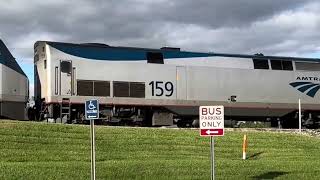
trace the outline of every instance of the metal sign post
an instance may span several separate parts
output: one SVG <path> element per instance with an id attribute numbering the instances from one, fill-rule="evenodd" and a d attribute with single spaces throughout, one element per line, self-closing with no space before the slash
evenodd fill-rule
<path id="1" fill-rule="evenodd" d="M 90 126 L 91 126 L 90 130 L 91 136 L 91 179 L 94 180 L 95 180 L 95 139 L 94 124 L 94 120 L 91 119 L 90 122 Z"/>
<path id="2" fill-rule="evenodd" d="M 199 114 L 200 132 L 200 136 L 206 136 L 204 137 L 210 136 L 210 149 L 211 169 L 211 180 L 214 180 L 214 136 L 224 136 L 224 106 L 200 106 L 199 109 Z"/>
<path id="3" fill-rule="evenodd" d="M 210 136 L 210 142 L 211 156 L 211 180 L 214 180 L 214 140 L 213 136 Z"/>
<path id="4" fill-rule="evenodd" d="M 91 180 L 95 180 L 95 142 L 94 122 L 94 119 L 98 119 L 99 117 L 99 104 L 98 100 L 90 100 L 85 102 L 85 118 L 88 120 L 90 120 L 90 127 L 91 145 Z"/>

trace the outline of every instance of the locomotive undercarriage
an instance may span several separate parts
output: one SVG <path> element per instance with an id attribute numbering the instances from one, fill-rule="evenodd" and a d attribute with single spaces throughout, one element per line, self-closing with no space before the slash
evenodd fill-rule
<path id="1" fill-rule="evenodd" d="M 173 125 L 173 114 L 164 108 L 159 107 L 137 106 L 121 106 L 103 105 L 99 105 L 99 119 L 95 120 L 96 124 L 111 125 L 141 126 L 168 126 Z M 79 124 L 88 124 L 91 122 L 85 119 L 84 104 L 73 104 L 67 103 L 61 102 L 63 103 L 55 103 L 47 104 L 43 103 L 33 108 L 33 112 L 29 113 L 29 119 L 40 121 L 45 121 L 58 123 Z"/>
<path id="2" fill-rule="evenodd" d="M 175 124 L 179 127 L 199 127 L 198 116 L 181 116 L 171 111 L 164 107 L 136 106 L 125 106 L 99 105 L 100 110 L 99 119 L 95 121 L 96 124 L 109 125 L 141 126 L 151 127 L 152 126 L 169 126 Z M 28 111 L 28 115 L 30 120 L 44 121 L 42 120 L 59 123 L 80 124 L 89 124 L 90 122 L 85 119 L 84 104 L 72 104 L 67 101 L 62 101 L 62 103 L 54 103 L 50 104 L 40 103 L 36 104 L 35 107 Z M 225 127 L 239 127 L 239 122 L 269 122 L 270 127 L 287 128 L 299 128 L 298 111 L 293 111 L 282 117 L 251 117 L 245 116 L 241 117 L 237 116 L 225 116 Z M 306 110 L 302 112 L 302 128 L 312 128 L 310 129 L 320 128 L 320 111 L 310 111 Z"/>
<path id="3" fill-rule="evenodd" d="M 320 112 L 318 111 L 313 111 L 307 110 L 301 112 L 301 122 L 302 128 L 313 129 L 315 129 L 320 128 Z M 294 111 L 281 118 L 280 119 L 281 124 L 282 128 L 298 128 L 299 126 L 299 115 L 298 111 Z"/>

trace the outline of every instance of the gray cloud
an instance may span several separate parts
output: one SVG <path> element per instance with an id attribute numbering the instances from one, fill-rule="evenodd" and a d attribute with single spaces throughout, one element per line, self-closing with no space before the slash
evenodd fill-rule
<path id="1" fill-rule="evenodd" d="M 196 1 L 188 0 L 173 1 L 167 0 L 150 1 L 146 0 L 103 1 L 99 0 L 88 1 L 72 0 L 23 1 L 14 0 L 0 2 L 0 35 L 17 56 L 31 62 L 34 42 L 38 40 L 46 40 L 72 42 L 102 42 L 113 45 L 149 47 L 176 46 L 191 50 L 228 52 L 241 53 L 251 53 L 262 52 L 268 54 L 275 54 L 298 55 L 319 51 L 320 45 L 318 31 L 320 24 L 320 19 L 317 15 L 320 9 L 319 1 L 283 0 L 275 1 L 263 0 L 259 1 L 251 0 L 223 0 L 200 0 Z"/>
<path id="2" fill-rule="evenodd" d="M 245 0 L 225 0 L 221 1 L 217 0 L 209 1 L 211 0 L 199 0 L 195 2 L 194 0 L 185 0 L 183 1 L 178 1 L 167 7 L 163 6 L 159 9 L 155 7 L 157 14 L 164 17 L 165 20 L 172 21 L 179 23 L 196 24 L 205 26 L 209 26 L 212 28 L 218 28 L 224 26 L 230 26 L 234 27 L 245 26 L 253 22 L 269 18 L 282 11 L 289 10 L 294 10 L 309 1 L 293 0 L 267 1 Z"/>

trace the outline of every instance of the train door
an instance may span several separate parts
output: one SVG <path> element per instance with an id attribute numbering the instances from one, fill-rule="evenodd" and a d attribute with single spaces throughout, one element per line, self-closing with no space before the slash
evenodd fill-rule
<path id="1" fill-rule="evenodd" d="M 177 99 L 186 100 L 187 98 L 187 78 L 186 67 L 182 66 L 177 66 L 176 69 L 176 81 L 177 95 Z"/>
<path id="2" fill-rule="evenodd" d="M 73 91 L 74 87 L 73 82 L 73 74 L 72 61 L 67 61 L 63 60 L 65 61 L 60 61 L 60 95 L 68 95 L 70 96 L 74 94 Z"/>

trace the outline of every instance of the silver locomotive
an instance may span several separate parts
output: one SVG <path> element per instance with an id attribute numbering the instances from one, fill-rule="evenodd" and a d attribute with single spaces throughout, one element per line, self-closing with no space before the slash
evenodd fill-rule
<path id="1" fill-rule="evenodd" d="M 91 99 L 99 99 L 102 120 L 106 122 L 140 124 L 150 126 L 172 125 L 175 121 L 179 126 L 188 126 L 197 119 L 199 105 L 224 105 L 227 118 L 240 120 L 265 119 L 272 120 L 281 118 L 284 127 L 293 127 L 297 125 L 296 116 L 298 98 L 303 102 L 304 122 L 313 126 L 317 125 L 320 106 L 319 101 L 320 93 L 317 93 L 320 87 L 320 59 L 273 56 L 265 56 L 261 54 L 252 55 L 209 53 L 182 51 L 178 48 L 167 47 L 156 49 L 110 46 L 105 44 L 93 43 L 79 44 L 43 41 L 37 41 L 34 48 L 35 80 L 35 95 L 39 113 L 38 118 L 46 118 L 56 122 L 80 122 L 84 120 L 84 101 Z"/>

